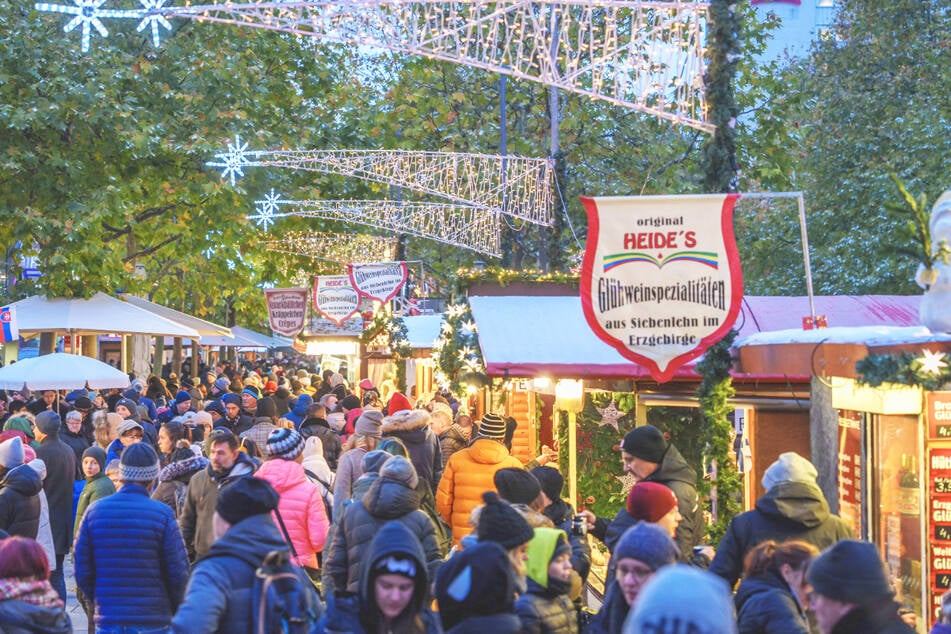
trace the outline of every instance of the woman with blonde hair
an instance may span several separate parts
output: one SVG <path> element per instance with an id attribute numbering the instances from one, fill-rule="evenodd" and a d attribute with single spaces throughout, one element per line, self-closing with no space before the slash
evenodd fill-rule
<path id="1" fill-rule="evenodd" d="M 363 456 L 367 453 L 376 449 L 382 436 L 382 413 L 376 410 L 367 410 L 360 415 L 355 424 L 355 431 L 345 442 L 339 459 L 333 493 L 334 497 L 333 512 L 333 518 L 340 518 L 342 513 L 344 501 L 350 499 L 352 494 L 353 484 L 363 473 Z"/>
<path id="2" fill-rule="evenodd" d="M 820 553 L 816 547 L 804 541 L 794 540 L 779 543 L 768 539 L 751 550 L 745 558 L 744 575 L 734 599 L 737 610 L 739 630 L 740 634 L 809 634 L 810 629 L 806 614 L 808 588 L 807 575 L 810 563 Z"/>

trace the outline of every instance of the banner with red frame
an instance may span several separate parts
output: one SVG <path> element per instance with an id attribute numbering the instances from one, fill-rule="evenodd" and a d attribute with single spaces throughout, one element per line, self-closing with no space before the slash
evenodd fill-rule
<path id="1" fill-rule="evenodd" d="M 739 194 L 707 195 L 581 198 L 588 215 L 588 233 L 580 284 L 584 316 L 595 334 L 626 358 L 646 367 L 659 383 L 671 379 L 677 369 L 699 356 L 728 332 L 739 314 L 743 292 L 740 260 L 733 230 L 733 209 Z"/>
<path id="2" fill-rule="evenodd" d="M 337 276 L 319 276 L 315 278 L 313 298 L 315 308 L 319 313 L 339 326 L 359 311 L 359 293 L 351 286 L 349 276 L 345 275 Z"/>
<path id="3" fill-rule="evenodd" d="M 407 281 L 408 269 L 405 261 L 398 262 L 355 264 L 348 265 L 348 274 L 352 287 L 361 295 L 384 303 L 396 296 Z"/>
<path id="4" fill-rule="evenodd" d="M 838 414 L 838 501 L 839 515 L 851 528 L 854 535 L 862 535 L 862 501 L 861 488 L 863 467 L 861 456 L 862 424 L 863 416 L 861 412 L 839 409 Z"/>
<path id="5" fill-rule="evenodd" d="M 951 440 L 951 392 L 947 391 L 930 391 L 925 393 L 926 399 L 926 413 L 928 424 L 928 438 L 932 440 Z"/>
<path id="6" fill-rule="evenodd" d="M 303 328 L 305 324 L 309 290 L 305 288 L 284 288 L 282 289 L 265 289 L 265 293 L 270 327 L 277 334 L 288 337 L 295 337 Z"/>

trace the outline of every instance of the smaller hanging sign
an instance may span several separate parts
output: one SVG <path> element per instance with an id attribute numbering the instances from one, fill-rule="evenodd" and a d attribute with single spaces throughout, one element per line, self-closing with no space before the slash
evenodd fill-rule
<path id="1" fill-rule="evenodd" d="M 294 337 L 304 328 L 307 310 L 308 288 L 280 288 L 278 289 L 265 289 L 265 293 L 268 310 L 269 323 L 272 330 L 277 334 L 288 337 Z"/>
<path id="2" fill-rule="evenodd" d="M 322 315 L 333 322 L 340 327 L 345 321 L 358 312 L 359 306 L 359 294 L 351 285 L 349 276 L 340 275 L 338 276 L 319 276 L 315 278 L 314 291 L 314 307 Z"/>
<path id="3" fill-rule="evenodd" d="M 18 324 L 16 316 L 16 309 L 12 306 L 0 307 L 0 343 L 13 342 L 17 341 L 19 336 L 18 329 Z"/>
<path id="4" fill-rule="evenodd" d="M 353 288 L 361 295 L 384 303 L 395 297 L 407 280 L 408 271 L 406 262 L 354 264 L 348 265 L 348 275 Z"/>

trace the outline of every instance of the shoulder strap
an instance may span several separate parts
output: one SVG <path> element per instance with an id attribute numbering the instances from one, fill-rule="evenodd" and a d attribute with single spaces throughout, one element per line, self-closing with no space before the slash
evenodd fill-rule
<path id="1" fill-rule="evenodd" d="M 297 553 L 278 508 L 274 508 L 274 512 L 282 533 L 286 541 L 295 560 L 299 562 L 300 559 Z"/>
<path id="2" fill-rule="evenodd" d="M 310 478 L 318 482 L 325 487 L 328 492 L 332 490 L 332 485 L 321 478 L 316 474 L 310 470 L 305 468 L 304 470 L 306 475 Z"/>

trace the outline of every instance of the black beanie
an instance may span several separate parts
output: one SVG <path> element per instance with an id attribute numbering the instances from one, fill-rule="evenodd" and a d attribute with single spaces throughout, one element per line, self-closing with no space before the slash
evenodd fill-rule
<path id="1" fill-rule="evenodd" d="M 447 631 L 466 618 L 497 614 L 512 613 L 515 589 L 511 563 L 506 552 L 499 544 L 492 542 L 481 542 L 466 548 L 452 557 L 438 568 L 435 580 L 435 594 L 443 629 Z"/>
<path id="2" fill-rule="evenodd" d="M 106 451 L 97 446 L 92 446 L 85 449 L 82 454 L 82 458 L 91 457 L 95 459 L 99 465 L 100 472 L 103 472 L 105 468 L 105 464 L 107 457 Z"/>
<path id="3" fill-rule="evenodd" d="M 50 436 L 54 436 L 58 435 L 62 425 L 61 417 L 56 411 L 43 411 L 35 417 L 34 425 L 44 434 Z"/>
<path id="4" fill-rule="evenodd" d="M 546 466 L 539 466 L 532 469 L 531 472 L 539 482 L 542 490 L 552 503 L 561 499 L 561 495 L 564 485 L 564 478 L 558 470 L 552 467 Z"/>
<path id="5" fill-rule="evenodd" d="M 500 497 L 512 504 L 521 504 L 530 505 L 541 494 L 541 485 L 533 474 L 521 468 L 503 468 L 495 472 L 493 480 Z"/>
<path id="6" fill-rule="evenodd" d="M 277 411 L 276 404 L 271 397 L 264 397 L 257 401 L 256 417 L 260 417 L 275 418 L 277 415 Z"/>
<path id="7" fill-rule="evenodd" d="M 485 505 L 480 513 L 477 528 L 478 541 L 490 541 L 499 543 L 506 551 L 528 542 L 534 537 L 534 531 L 522 515 L 509 504 L 499 498 L 498 494 L 493 491 L 488 491 L 482 494 Z"/>
<path id="8" fill-rule="evenodd" d="M 222 519 L 233 525 L 249 517 L 256 515 L 267 514 L 277 508 L 279 500 L 279 495 L 267 481 L 256 477 L 241 477 L 219 490 L 217 497 L 215 509 Z"/>
<path id="9" fill-rule="evenodd" d="M 883 563 L 875 545 L 869 542 L 854 540 L 842 540 L 827 549 L 816 558 L 809 567 L 808 580 L 816 593 L 833 600 L 864 605 L 893 595 L 893 591 L 886 578 Z"/>
<path id="10" fill-rule="evenodd" d="M 635 457 L 653 463 L 661 463 L 668 448 L 668 444 L 661 430 L 651 425 L 645 425 L 634 429 L 624 436 L 622 443 L 622 450 Z"/>

